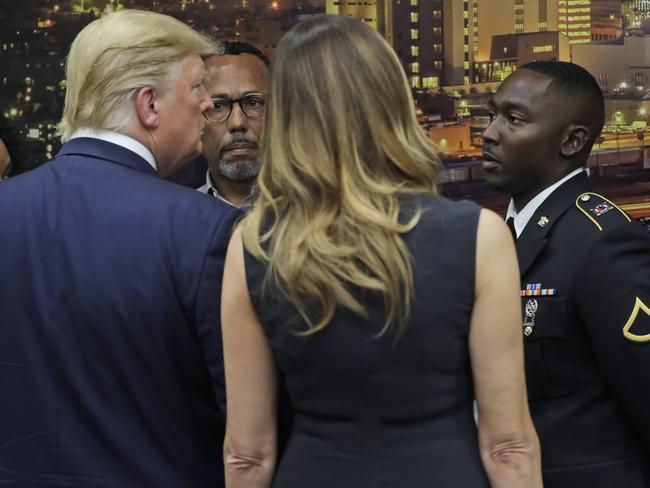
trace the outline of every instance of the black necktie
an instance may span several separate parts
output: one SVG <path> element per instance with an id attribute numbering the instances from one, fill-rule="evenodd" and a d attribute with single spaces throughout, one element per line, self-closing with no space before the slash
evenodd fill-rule
<path id="1" fill-rule="evenodd" d="M 508 227 L 509 228 L 514 240 L 516 241 L 517 239 L 517 235 L 514 224 L 514 217 L 510 216 L 506 221 L 506 223 Z"/>

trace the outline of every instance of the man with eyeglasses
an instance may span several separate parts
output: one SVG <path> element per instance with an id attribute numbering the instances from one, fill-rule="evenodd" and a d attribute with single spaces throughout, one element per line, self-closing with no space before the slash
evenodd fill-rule
<path id="1" fill-rule="evenodd" d="M 263 119 L 269 74 L 268 59 L 260 50 L 249 44 L 241 42 L 224 42 L 224 54 L 208 57 L 205 61 L 207 73 L 205 85 L 215 107 L 203 113 L 207 123 L 203 137 L 203 146 L 202 155 L 208 163 L 206 183 L 198 190 L 245 210 L 249 203 L 252 190 L 260 168 L 259 151 L 259 143 L 263 126 Z"/>

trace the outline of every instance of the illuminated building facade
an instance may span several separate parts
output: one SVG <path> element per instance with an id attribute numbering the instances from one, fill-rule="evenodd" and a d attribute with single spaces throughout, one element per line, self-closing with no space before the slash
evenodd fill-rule
<path id="1" fill-rule="evenodd" d="M 479 25 L 478 10 L 479 0 L 468 0 L 461 2 L 456 2 L 452 0 L 446 0 L 444 4 L 443 17 L 444 49 L 445 76 L 444 81 L 445 85 L 466 85 L 471 84 L 473 76 L 473 66 L 478 48 L 478 31 Z M 459 42 L 462 37 L 463 43 Z"/>
<path id="2" fill-rule="evenodd" d="M 623 17 L 621 0 L 592 0 L 591 7 L 591 41 L 603 41 L 615 39 L 621 35 L 623 24 Z"/>
<path id="3" fill-rule="evenodd" d="M 572 61 L 586 68 L 597 80 L 604 91 L 612 91 L 630 89 L 645 93 L 645 89 L 650 86 L 650 34 L 630 34 L 608 43 L 596 43 L 575 45 L 571 46 Z"/>
<path id="4" fill-rule="evenodd" d="M 553 60 L 570 61 L 570 49 L 568 36 L 554 30 L 553 32 L 537 32 L 499 35 L 493 37 L 489 61 L 475 62 L 473 83 L 501 82 L 520 65 L 534 61 Z"/>
<path id="5" fill-rule="evenodd" d="M 559 0 L 480 0 L 478 7 L 478 23 L 476 61 L 489 61 L 493 36 L 506 34 L 553 31 L 558 31 L 558 10 Z"/>
<path id="6" fill-rule="evenodd" d="M 477 49 L 477 18 L 479 0 L 374 0 L 362 2 L 355 0 L 327 0 L 326 13 L 351 16 L 367 23 L 378 30 L 394 48 L 403 64 L 411 86 L 415 88 L 435 88 L 445 85 L 458 85 L 471 83 L 474 57 Z"/>
<path id="7" fill-rule="evenodd" d="M 364 1 L 352 0 L 326 0 L 325 8 L 327 14 L 342 15 L 352 17 L 367 23 L 374 29 L 378 30 L 390 43 L 390 29 L 391 21 L 390 17 L 391 11 L 391 0 L 368 0 Z"/>
<path id="8" fill-rule="evenodd" d="M 443 85 L 444 59 L 443 0 L 404 0 L 398 4 L 393 4 L 392 23 L 390 37 L 394 48 L 404 65 L 407 76 L 412 87 L 417 88 L 435 88 Z"/>
<path id="9" fill-rule="evenodd" d="M 622 5 L 624 20 L 624 26 L 631 28 L 638 28 L 643 20 L 650 18 L 650 0 L 622 0 Z"/>
<path id="10" fill-rule="evenodd" d="M 564 33 L 568 36 L 570 44 L 587 43 L 591 41 L 591 0 L 558 0 L 558 30 Z"/>

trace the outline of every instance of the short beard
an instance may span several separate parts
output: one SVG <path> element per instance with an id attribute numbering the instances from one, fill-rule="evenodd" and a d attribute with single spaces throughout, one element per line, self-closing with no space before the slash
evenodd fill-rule
<path id="1" fill-rule="evenodd" d="M 259 158 L 256 158 L 247 162 L 229 162 L 222 158 L 218 159 L 218 166 L 220 174 L 227 179 L 234 181 L 246 181 L 255 178 L 259 172 L 261 164 Z"/>

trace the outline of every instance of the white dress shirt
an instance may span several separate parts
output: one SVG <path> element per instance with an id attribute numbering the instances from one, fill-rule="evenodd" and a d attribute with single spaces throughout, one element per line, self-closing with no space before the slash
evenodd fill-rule
<path id="1" fill-rule="evenodd" d="M 70 138 L 71 139 L 84 137 L 102 140 L 125 148 L 137 154 L 144 159 L 157 171 L 157 165 L 154 157 L 150 150 L 141 143 L 129 136 L 113 131 L 102 129 L 98 129 L 83 127 L 74 131 Z"/>
<path id="2" fill-rule="evenodd" d="M 576 169 L 541 192 L 528 202 L 523 209 L 519 212 L 516 211 L 513 200 L 511 198 L 506 215 L 506 220 L 512 216 L 514 219 L 514 226 L 517 238 L 518 238 L 540 205 L 561 185 L 568 180 L 586 170 L 582 167 Z"/>

